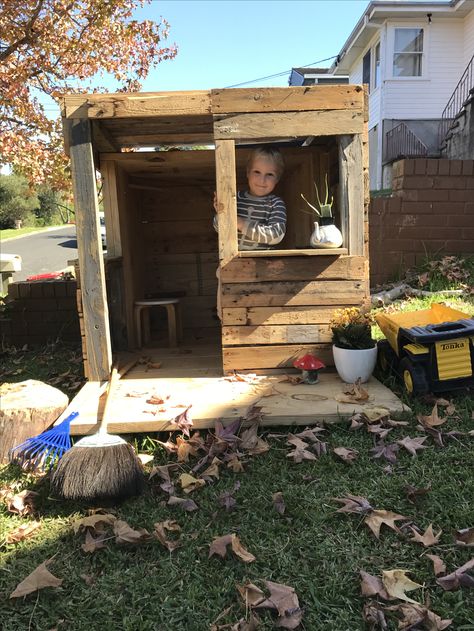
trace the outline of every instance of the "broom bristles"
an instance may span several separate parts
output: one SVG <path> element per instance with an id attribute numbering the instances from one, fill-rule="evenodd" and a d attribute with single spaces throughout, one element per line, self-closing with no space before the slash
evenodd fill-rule
<path id="1" fill-rule="evenodd" d="M 121 443 L 105 446 L 82 447 L 77 444 L 63 455 L 52 477 L 51 484 L 53 491 L 65 499 L 94 501 L 95 500 L 119 500 L 140 494 L 144 486 L 144 477 L 141 464 L 132 446 L 123 441 Z"/>

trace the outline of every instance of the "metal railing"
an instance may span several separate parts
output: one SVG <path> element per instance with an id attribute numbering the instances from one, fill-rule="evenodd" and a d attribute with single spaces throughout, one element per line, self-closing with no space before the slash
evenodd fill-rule
<path id="1" fill-rule="evenodd" d="M 427 146 L 407 127 L 405 123 L 401 123 L 386 133 L 386 150 L 385 161 L 389 162 L 406 157 L 417 157 L 426 156 L 428 152 Z"/>
<path id="2" fill-rule="evenodd" d="M 463 108 L 465 103 L 469 97 L 470 91 L 474 86 L 474 55 L 473 55 L 443 111 L 439 127 L 439 133 L 438 138 L 440 146 L 456 118 Z"/>

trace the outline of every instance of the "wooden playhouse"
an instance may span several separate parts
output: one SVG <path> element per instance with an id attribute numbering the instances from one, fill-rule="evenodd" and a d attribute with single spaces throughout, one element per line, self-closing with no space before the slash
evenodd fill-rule
<path id="1" fill-rule="evenodd" d="M 151 321 L 151 339 L 140 352 L 161 348 L 160 361 L 166 374 L 166 359 L 173 360 L 176 370 L 167 376 L 186 376 L 186 369 L 212 363 L 215 377 L 241 370 L 269 374 L 290 369 L 296 357 L 312 351 L 328 364 L 332 363 L 329 323 L 334 308 L 360 304 L 368 297 L 369 285 L 367 234 L 368 178 L 367 131 L 367 94 L 361 85 L 333 85 L 324 86 L 123 94 L 68 95 L 62 99 L 62 112 L 67 149 L 71 158 L 76 214 L 79 261 L 80 305 L 86 373 L 89 380 L 100 381 L 109 377 L 112 352 L 137 350 L 137 301 L 174 301 L 181 312 L 183 335 L 176 348 L 168 348 L 171 336 L 164 309 L 145 310 Z M 236 191 L 245 186 L 247 157 L 252 146 L 270 142 L 280 148 L 287 166 L 276 191 L 287 205 L 287 232 L 278 249 L 238 252 L 236 221 Z M 314 181 L 322 191 L 326 174 L 334 203 L 334 215 L 344 237 L 343 247 L 329 250 L 308 247 L 315 217 L 303 212 L 301 193 L 314 200 Z M 101 172 L 107 240 L 105 264 L 99 231 L 99 207 L 95 171 Z M 217 267 L 221 276 L 222 323 L 217 317 Z M 219 232 L 213 230 L 213 191 L 217 191 Z"/>

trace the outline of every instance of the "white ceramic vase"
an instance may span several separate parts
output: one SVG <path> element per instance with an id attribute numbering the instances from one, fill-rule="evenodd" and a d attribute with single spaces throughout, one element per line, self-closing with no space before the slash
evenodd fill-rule
<path id="1" fill-rule="evenodd" d="M 369 349 L 344 349 L 333 345 L 333 356 L 336 369 L 341 379 L 347 383 L 355 383 L 359 378 L 363 384 L 370 379 L 376 364 L 377 356 L 377 345 Z"/>
<path id="2" fill-rule="evenodd" d="M 310 245 L 314 248 L 338 248 L 342 246 L 343 241 L 342 232 L 334 225 L 332 218 L 328 218 L 322 217 L 320 223 L 314 221 L 314 230 L 310 238 Z"/>

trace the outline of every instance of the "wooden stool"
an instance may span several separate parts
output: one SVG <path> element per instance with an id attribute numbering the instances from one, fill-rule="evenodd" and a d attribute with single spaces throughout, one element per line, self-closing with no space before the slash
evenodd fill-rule
<path id="1" fill-rule="evenodd" d="M 148 299 L 135 301 L 134 308 L 137 344 L 138 348 L 142 348 L 142 340 L 146 345 L 150 340 L 150 322 L 149 311 L 151 307 L 160 306 L 166 307 L 167 315 L 169 343 L 170 347 L 176 347 L 178 341 L 182 336 L 181 318 L 180 309 L 179 298 L 172 298 L 168 299 Z M 142 334 L 142 312 L 143 314 L 143 337 Z"/>

